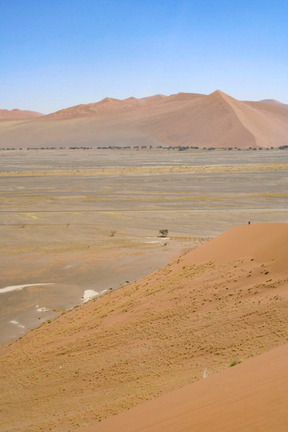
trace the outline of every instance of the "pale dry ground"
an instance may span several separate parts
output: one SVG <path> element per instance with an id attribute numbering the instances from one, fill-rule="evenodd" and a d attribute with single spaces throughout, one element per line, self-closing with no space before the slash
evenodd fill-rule
<path id="1" fill-rule="evenodd" d="M 288 342 L 287 328 L 288 286 L 287 262 L 288 252 L 288 224 L 258 224 L 237 227 L 181 257 L 177 260 L 143 279 L 62 315 L 50 323 L 46 323 L 10 345 L 2 348 L 0 353 L 1 411 L 1 427 L 4 432 L 61 431 L 73 431 L 80 430 L 98 420 L 111 416 L 164 393 L 201 379 L 205 370 L 210 375 L 229 367 L 232 362 L 258 355 Z"/>
<path id="2" fill-rule="evenodd" d="M 7 175 L 14 177 L 52 177 L 60 177 L 65 176 L 72 177 L 76 176 L 81 177 L 87 177 L 103 175 L 113 176 L 128 175 L 153 175 L 187 173 L 195 174 L 200 173 L 204 174 L 209 173 L 246 173 L 248 174 L 255 171 L 255 165 L 241 165 L 220 165 L 188 166 L 170 166 L 160 167 L 114 168 L 92 169 L 62 170 L 42 170 L 41 172 L 37 171 L 20 171 L 0 172 L 0 177 L 7 177 Z M 257 164 L 257 172 L 277 172 L 282 171 L 287 172 L 288 167 L 288 163 L 268 163 L 264 164 Z"/>
<path id="3" fill-rule="evenodd" d="M 242 364 L 214 375 L 209 378 L 169 393 L 152 401 L 140 405 L 127 412 L 111 418 L 101 423 L 84 430 L 83 432 L 141 432 L 157 432 L 161 431 L 170 432 L 201 432 L 205 431 L 238 432 L 256 431 L 267 432 L 287 432 L 287 410 L 288 376 L 287 368 L 288 354 L 288 344 L 248 360 Z"/>
<path id="4" fill-rule="evenodd" d="M 158 95 L 141 99 L 131 98 L 124 100 L 119 100 L 107 98 L 100 102 L 68 108 L 38 119 L 11 121 L 0 121 L 0 148 L 13 148 L 79 146 L 121 146 L 197 146 L 201 148 L 221 148 L 236 147 L 240 148 L 277 147 L 287 144 L 288 122 L 288 109 L 286 105 L 263 102 L 247 102 L 239 101 L 220 91 L 215 91 L 209 95 L 189 94 L 181 93 L 169 96 Z"/>
<path id="5" fill-rule="evenodd" d="M 81 302 L 85 290 L 96 290 L 115 289 L 144 276 L 169 262 L 184 251 L 197 245 L 233 226 L 248 222 L 286 222 L 288 218 L 287 199 L 288 193 L 286 155 L 285 151 L 230 152 L 226 151 L 205 152 L 117 151 L 60 151 L 13 151 L 1 153 L 0 211 L 0 309 L 1 343 L 17 338 L 44 321 Z M 9 286 L 50 283 L 54 284 L 27 287 L 20 292 L 1 293 L 1 289 Z M 163 228 L 169 229 L 169 239 L 158 239 L 158 231 Z"/>

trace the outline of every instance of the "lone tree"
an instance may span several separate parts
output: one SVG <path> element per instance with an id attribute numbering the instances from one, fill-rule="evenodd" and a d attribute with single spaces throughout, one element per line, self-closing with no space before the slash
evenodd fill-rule
<path id="1" fill-rule="evenodd" d="M 160 229 L 159 232 L 159 237 L 160 237 L 164 238 L 168 236 L 168 229 Z"/>

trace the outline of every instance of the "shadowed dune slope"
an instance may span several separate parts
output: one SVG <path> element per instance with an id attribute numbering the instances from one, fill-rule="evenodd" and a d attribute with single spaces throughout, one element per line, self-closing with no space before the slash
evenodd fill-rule
<path id="1" fill-rule="evenodd" d="M 214 375 L 209 378 L 169 393 L 159 398 L 136 407 L 130 411 L 113 417 L 82 432 L 110 432 L 115 431 L 122 432 L 157 432 L 161 431 L 170 432 L 184 432 L 188 431 L 199 432 L 209 431 L 236 432 L 258 431 L 265 432 L 286 432 L 288 415 L 287 401 L 288 385 L 288 344 L 249 360 L 235 367 Z"/>
<path id="2" fill-rule="evenodd" d="M 120 146 L 189 146 L 222 148 L 226 147 L 249 148 L 279 146 L 287 144 L 288 129 L 288 110 L 284 104 L 276 104 L 261 102 L 245 102 L 239 101 L 218 90 L 207 96 L 199 94 L 181 93 L 169 96 L 159 95 L 137 99 L 133 97 L 122 100 L 110 98 L 106 98 L 99 102 L 74 106 L 28 122 L 16 122 L 14 126 L 7 122 L 0 122 L 0 141 L 2 147 L 55 146 Z"/>
<path id="3" fill-rule="evenodd" d="M 285 123 L 287 122 L 288 114 L 287 106 L 268 104 L 264 104 L 260 102 L 248 103 L 238 101 L 225 94 L 221 93 L 222 98 L 227 102 L 232 109 L 244 128 L 252 134 L 255 140 L 256 146 L 269 148 L 271 146 L 279 146 L 283 144 L 287 141 L 287 129 Z"/>
<path id="4" fill-rule="evenodd" d="M 245 360 L 287 343 L 288 309 L 288 224 L 253 224 L 234 228 L 142 279 L 63 314 L 53 321 L 45 324 L 0 350 L 0 382 L 1 430 L 6 432 L 59 431 L 75 431 L 83 429 L 102 419 L 122 412 L 145 401 L 203 379 L 203 373 L 210 375 L 206 385 L 218 379 L 215 373 L 228 368 L 233 361 Z M 236 408 L 231 395 L 227 394 L 227 401 Z M 222 379 L 234 379 L 230 373 Z M 224 408 L 217 416 L 224 415 Z M 250 398 L 258 389 L 251 391 Z"/>

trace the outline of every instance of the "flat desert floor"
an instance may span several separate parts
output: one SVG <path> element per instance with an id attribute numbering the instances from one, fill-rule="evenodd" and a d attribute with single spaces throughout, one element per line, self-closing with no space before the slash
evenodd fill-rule
<path id="1" fill-rule="evenodd" d="M 95 150 L 29 150 L 1 151 L 0 172 L 0 197 L 1 207 L 0 218 L 1 252 L 0 269 L 0 343 L 5 343 L 17 338 L 46 320 L 57 316 L 64 310 L 81 303 L 93 295 L 101 295 L 142 277 L 171 261 L 185 251 L 196 246 L 236 225 L 248 223 L 288 222 L 287 151 L 274 150 L 264 151 L 201 151 L 179 152 L 173 151 Z M 168 238 L 159 238 L 159 229 L 168 229 Z"/>

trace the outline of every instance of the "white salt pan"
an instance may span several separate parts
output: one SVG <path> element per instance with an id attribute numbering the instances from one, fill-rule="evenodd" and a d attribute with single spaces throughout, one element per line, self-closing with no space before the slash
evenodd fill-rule
<path id="1" fill-rule="evenodd" d="M 40 312 L 47 312 L 50 310 L 48 308 L 44 307 L 40 308 L 37 308 L 37 311 Z M 38 306 L 37 304 L 36 308 Z"/>
<path id="2" fill-rule="evenodd" d="M 6 293 L 8 292 L 17 291 L 21 290 L 26 287 L 37 286 L 50 285 L 54 283 L 39 283 L 37 284 L 28 284 L 12 286 L 5 287 L 0 289 L 0 294 Z"/>
<path id="3" fill-rule="evenodd" d="M 85 290 L 83 296 L 83 303 L 84 303 L 100 295 L 100 293 L 94 290 Z"/>
<path id="4" fill-rule="evenodd" d="M 23 325 L 19 324 L 19 322 L 14 320 L 11 320 L 10 323 L 16 325 L 20 328 L 24 329 L 26 327 Z"/>

